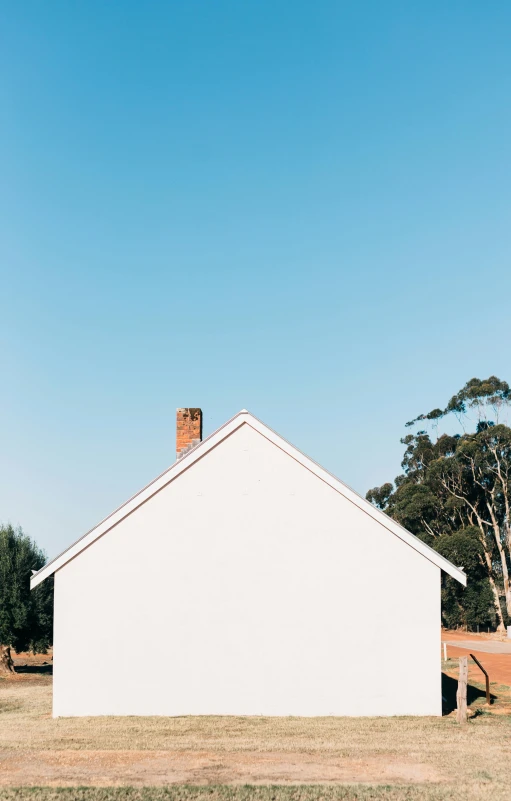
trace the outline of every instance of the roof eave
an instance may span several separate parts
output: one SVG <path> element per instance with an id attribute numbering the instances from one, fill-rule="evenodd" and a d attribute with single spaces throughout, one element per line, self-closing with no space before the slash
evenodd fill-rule
<path id="1" fill-rule="evenodd" d="M 342 495 L 427 559 L 464 586 L 468 583 L 465 573 L 423 542 L 336 477 L 300 451 L 274 431 L 244 409 L 199 444 L 111 514 L 32 576 L 30 584 L 32 589 L 58 570 L 125 517 L 191 466 L 211 449 L 245 423 L 249 423 L 254 429 L 285 451 L 293 458 Z"/>

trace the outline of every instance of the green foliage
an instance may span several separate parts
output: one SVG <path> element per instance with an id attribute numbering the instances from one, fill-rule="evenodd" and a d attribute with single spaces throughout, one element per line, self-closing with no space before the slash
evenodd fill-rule
<path id="1" fill-rule="evenodd" d="M 486 380 L 471 379 L 445 406 L 420 415 L 405 425 L 410 426 L 426 420 L 437 432 L 439 420 L 451 414 L 464 423 L 461 433 L 453 435 L 444 433 L 433 440 L 426 429 L 408 434 L 401 441 L 405 448 L 402 464 L 403 474 L 396 478 L 394 484 L 386 483 L 369 491 L 365 497 L 456 565 L 463 566 L 468 578 L 467 589 L 448 577 L 442 579 L 442 613 L 445 624 L 449 626 L 502 625 L 511 615 L 511 589 L 508 575 L 511 570 L 511 428 L 497 420 L 503 408 L 511 403 L 511 390 L 507 383 L 492 375 Z M 467 416 L 476 414 L 474 430 L 467 433 Z M 488 419 L 488 413 L 498 421 Z"/>
<path id="2" fill-rule="evenodd" d="M 470 379 L 458 393 L 452 397 L 444 409 L 437 408 L 426 414 L 422 414 L 406 424 L 407 428 L 419 421 L 430 420 L 437 420 L 451 413 L 465 415 L 468 409 L 481 408 L 488 405 L 497 413 L 502 406 L 511 402 L 511 390 L 508 383 L 492 376 L 483 380 L 476 378 Z"/>
<path id="3" fill-rule="evenodd" d="M 30 578 L 32 570 L 39 570 L 45 563 L 46 559 L 45 555 L 30 538 L 19 529 L 15 529 L 10 525 L 0 527 L 0 644 L 9 645 L 18 652 L 30 649 L 44 653 L 52 640 L 53 616 L 53 581 L 48 579 L 31 592 L 30 587 Z"/>
<path id="4" fill-rule="evenodd" d="M 390 497 L 393 491 L 393 485 L 390 483 L 386 483 L 380 487 L 376 487 L 371 490 L 369 490 L 366 496 L 374 505 L 381 509 L 385 509 L 388 503 Z"/>
<path id="5" fill-rule="evenodd" d="M 436 550 L 454 564 L 464 569 L 469 579 L 465 589 L 457 581 L 446 575 L 442 576 L 442 614 L 445 625 L 449 628 L 455 628 L 463 626 L 474 628 L 478 625 L 494 627 L 496 622 L 491 589 L 485 567 L 478 528 L 468 527 L 447 536 L 440 537 L 436 543 Z"/>

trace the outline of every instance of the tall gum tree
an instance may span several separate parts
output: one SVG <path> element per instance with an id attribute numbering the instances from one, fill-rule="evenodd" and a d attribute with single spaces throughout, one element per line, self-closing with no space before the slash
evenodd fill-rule
<path id="1" fill-rule="evenodd" d="M 420 430 L 400 440 L 406 447 L 402 465 L 405 474 L 397 477 L 394 484 L 388 483 L 369 491 L 366 497 L 435 548 L 445 551 L 451 549 L 445 538 L 464 531 L 477 532 L 479 547 L 478 558 L 485 571 L 492 598 L 497 629 L 503 632 L 505 624 L 501 598 L 503 594 L 507 620 L 511 620 L 511 589 L 510 585 L 511 545 L 510 485 L 511 467 L 511 430 L 503 418 L 511 402 L 511 392 L 508 384 L 494 376 L 484 380 L 473 378 L 455 395 L 443 409 L 437 408 L 407 423 L 407 428 L 421 423 L 432 428 L 436 437 L 432 439 L 427 430 Z M 473 621 L 482 622 L 488 593 L 480 583 L 480 605 L 474 604 L 472 592 L 470 613 Z M 473 565 L 473 535 L 457 537 L 455 553 L 462 553 L 462 546 L 468 548 L 467 557 Z M 446 419 L 456 419 L 459 433 L 438 435 L 439 424 Z"/>

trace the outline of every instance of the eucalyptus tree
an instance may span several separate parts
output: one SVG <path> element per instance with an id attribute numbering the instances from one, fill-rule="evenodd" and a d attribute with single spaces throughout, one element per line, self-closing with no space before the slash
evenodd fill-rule
<path id="1" fill-rule="evenodd" d="M 511 392 L 508 384 L 493 376 L 486 380 L 472 379 L 452 398 L 444 409 L 436 408 L 407 423 L 408 428 L 424 422 L 433 429 L 434 438 L 425 428 L 400 440 L 406 446 L 402 464 L 404 473 L 396 478 L 394 484 L 387 483 L 368 492 L 366 497 L 419 537 L 444 554 L 450 553 L 468 564 L 469 589 L 462 595 L 454 591 L 452 583 L 446 582 L 444 586 L 444 616 L 450 615 L 451 623 L 457 607 L 460 621 L 484 622 L 485 608 L 490 598 L 498 630 L 504 629 L 504 617 L 511 619 L 510 567 L 511 563 L 511 430 L 502 418 L 511 401 Z M 438 434 L 440 421 L 454 416 L 461 433 Z M 501 592 L 504 597 L 505 616 L 501 602 Z M 474 597 L 474 590 L 478 595 L 478 603 Z"/>

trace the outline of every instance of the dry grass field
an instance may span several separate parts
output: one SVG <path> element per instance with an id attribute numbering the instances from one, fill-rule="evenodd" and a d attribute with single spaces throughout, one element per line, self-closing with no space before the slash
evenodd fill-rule
<path id="1" fill-rule="evenodd" d="M 451 715 L 443 718 L 213 718 L 209 717 L 157 718 L 83 718 L 51 719 L 51 676 L 28 674 L 0 682 L 0 796 L 3 801 L 142 801 L 245 800 L 306 801 L 318 799 L 385 799 L 389 801 L 502 800 L 511 798 L 511 725 L 509 688 L 492 686 L 495 702 L 489 713 L 478 689 L 473 688 L 472 708 L 478 713 L 464 728 L 457 725 Z M 457 665 L 447 663 L 448 672 Z"/>
<path id="2" fill-rule="evenodd" d="M 203 787 L 188 785 L 178 785 L 165 788 L 46 788 L 30 788 L 8 789 L 2 794 L 2 801 L 451 801 L 461 801 L 465 798 L 509 798 L 509 794 L 495 796 L 485 791 L 485 795 L 467 796 L 457 788 L 450 789 L 436 786 L 366 786 L 360 785 L 308 785 L 292 786 L 278 785 L 256 786 L 252 785 L 240 786 L 229 786 L 223 785 Z"/>
<path id="3" fill-rule="evenodd" d="M 435 786 L 366 786 L 360 785 L 308 785 L 292 786 L 278 785 L 256 786 L 252 785 L 240 786 L 228 786 L 224 785 L 201 787 L 186 785 L 178 785 L 165 788 L 110 788 L 30 788 L 6 789 L 2 796 L 2 801 L 449 801 L 460 801 L 464 798 L 509 798 L 509 794 L 496 796 L 489 794 L 474 796 L 465 796 L 462 790 L 442 788 Z"/>

